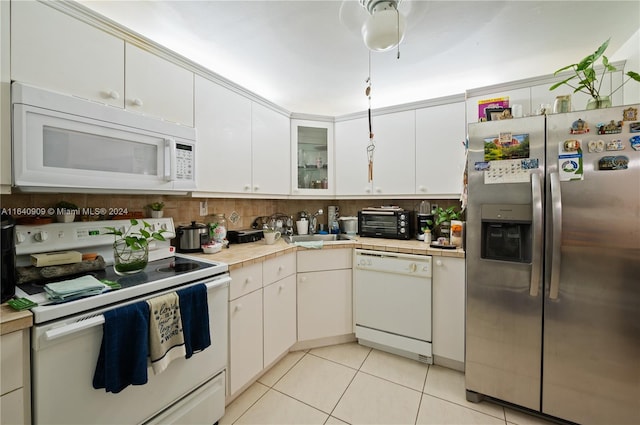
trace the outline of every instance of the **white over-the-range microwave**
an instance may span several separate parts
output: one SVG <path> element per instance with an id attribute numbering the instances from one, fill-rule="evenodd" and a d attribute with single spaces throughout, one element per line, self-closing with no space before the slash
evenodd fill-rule
<path id="1" fill-rule="evenodd" d="M 91 192 L 158 193 L 185 193 L 196 189 L 195 168 L 196 130 L 191 128 L 94 102 L 18 83 L 12 83 L 12 109 L 13 185 L 19 191 Z"/>

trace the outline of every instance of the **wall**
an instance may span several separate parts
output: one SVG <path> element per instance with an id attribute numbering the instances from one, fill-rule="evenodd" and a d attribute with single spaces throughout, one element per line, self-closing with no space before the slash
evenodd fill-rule
<path id="1" fill-rule="evenodd" d="M 145 206 L 152 202 L 161 201 L 165 203 L 164 215 L 173 218 L 176 225 L 187 224 L 194 220 L 207 223 L 208 218 L 199 215 L 199 203 L 205 199 L 174 196 L 144 195 L 103 195 L 81 194 L 11 194 L 0 197 L 0 207 L 4 209 L 27 208 L 49 208 L 59 201 L 64 200 L 76 204 L 80 209 L 85 208 L 93 209 L 102 208 L 126 209 L 130 213 L 146 213 Z M 382 199 L 368 200 L 284 200 L 207 198 L 209 214 L 224 213 L 227 218 L 229 229 L 249 229 L 257 217 L 263 217 L 278 213 L 296 216 L 298 212 L 303 210 L 312 213 L 321 208 L 326 212 L 320 217 L 317 222 L 327 224 L 326 214 L 328 205 L 338 205 L 342 216 L 356 216 L 359 209 L 372 206 L 389 205 L 397 205 L 410 210 L 417 209 L 422 199 L 387 200 Z M 445 208 L 451 205 L 460 206 L 458 200 L 428 200 Z M 234 211 L 241 217 L 236 224 L 229 223 L 229 218 Z M 77 218 L 87 220 L 96 216 Z M 14 214 L 17 219 L 22 215 Z M 122 216 L 113 218 L 127 218 Z"/>

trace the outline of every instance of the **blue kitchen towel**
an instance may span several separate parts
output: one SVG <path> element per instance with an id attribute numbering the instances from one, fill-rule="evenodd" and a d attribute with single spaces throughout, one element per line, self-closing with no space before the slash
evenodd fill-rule
<path id="1" fill-rule="evenodd" d="M 211 345 L 208 304 L 207 299 L 207 288 L 205 284 L 200 284 L 176 291 L 179 297 L 180 312 L 182 320 L 184 338 L 185 342 L 186 358 L 190 358 L 193 354 L 203 350 Z"/>
<path id="2" fill-rule="evenodd" d="M 149 307 L 146 301 L 136 303 L 104 312 L 105 321 L 103 328 L 103 338 L 93 380 L 94 389 L 105 388 L 106 392 L 118 393 L 129 385 L 142 385 L 147 383 L 147 358 L 149 354 Z"/>

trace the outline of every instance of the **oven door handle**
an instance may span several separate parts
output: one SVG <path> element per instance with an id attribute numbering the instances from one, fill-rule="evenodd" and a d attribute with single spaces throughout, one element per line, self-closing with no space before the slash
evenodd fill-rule
<path id="1" fill-rule="evenodd" d="M 105 321 L 104 315 L 99 315 L 87 319 L 76 322 L 57 328 L 52 329 L 45 332 L 44 337 L 46 341 L 50 341 L 96 326 L 103 324 Z"/>
<path id="2" fill-rule="evenodd" d="M 69 324 L 56 328 L 50 329 L 44 333 L 44 339 L 47 341 L 51 341 L 74 333 L 100 325 L 105 323 L 104 315 L 101 314 Z M 203 282 L 209 290 L 222 284 L 227 284 L 232 280 L 227 276 L 222 277 L 218 277 L 210 281 Z"/>

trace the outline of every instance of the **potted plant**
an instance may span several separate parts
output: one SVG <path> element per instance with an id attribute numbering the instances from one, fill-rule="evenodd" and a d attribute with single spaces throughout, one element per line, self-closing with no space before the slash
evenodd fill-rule
<path id="1" fill-rule="evenodd" d="M 107 227 L 107 234 L 113 234 L 115 237 L 114 246 L 114 270 L 119 275 L 127 275 L 136 273 L 144 270 L 148 262 L 148 245 L 150 240 L 166 241 L 162 233 L 167 231 L 163 229 L 154 231 L 149 223 L 143 220 L 130 219 L 131 226 L 123 233 L 122 230 L 111 227 Z"/>
<path id="2" fill-rule="evenodd" d="M 574 89 L 573 93 L 581 92 L 592 96 L 587 105 L 587 109 L 596 109 L 611 106 L 610 96 L 617 91 L 630 80 L 634 80 L 640 83 L 640 74 L 629 70 L 625 75 L 629 77 L 620 84 L 617 88 L 607 95 L 601 94 L 602 80 L 606 72 L 613 72 L 617 70 L 614 66 L 609 63 L 608 58 L 603 55 L 609 44 L 610 39 L 608 39 L 592 54 L 585 57 L 580 62 L 563 67 L 555 71 L 554 75 L 570 69 L 573 71 L 573 75 L 551 86 L 549 90 L 554 90 L 562 85 L 566 85 Z M 602 65 L 603 69 L 599 80 L 595 69 L 596 61 L 602 57 Z M 577 79 L 577 83 L 572 80 Z"/>
<path id="3" fill-rule="evenodd" d="M 57 222 L 66 223 L 73 222 L 78 211 L 78 206 L 70 202 L 64 201 L 60 201 L 54 205 L 55 213 Z"/>
<path id="4" fill-rule="evenodd" d="M 433 220 L 427 220 L 426 222 L 429 228 L 437 228 L 439 233 L 440 237 L 444 237 L 448 242 L 450 238 L 451 221 L 458 220 L 461 218 L 462 212 L 461 210 L 456 211 L 456 206 L 451 206 L 445 209 L 439 206 L 435 211 Z"/>
<path id="5" fill-rule="evenodd" d="M 151 217 L 154 218 L 159 218 L 163 217 L 163 209 L 165 204 L 162 202 L 154 202 L 147 205 L 147 208 L 149 208 L 151 212 Z"/>

